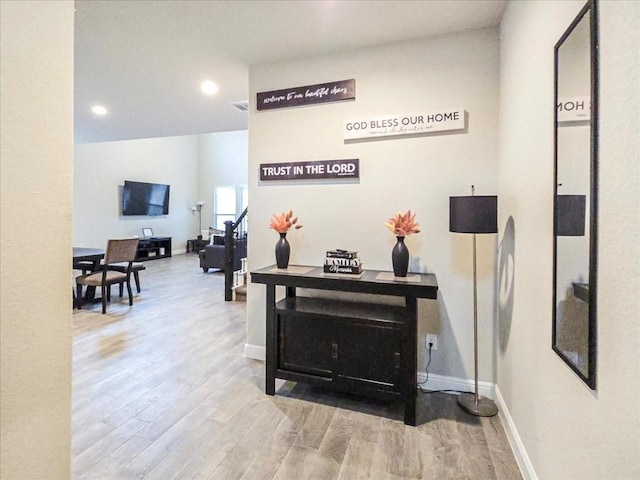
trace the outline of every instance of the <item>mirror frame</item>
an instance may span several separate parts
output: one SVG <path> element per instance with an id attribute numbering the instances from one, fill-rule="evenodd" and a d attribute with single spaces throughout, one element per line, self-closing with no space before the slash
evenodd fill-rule
<path id="1" fill-rule="evenodd" d="M 581 10 L 554 47 L 554 178 L 553 219 L 553 296 L 552 319 L 552 348 L 562 359 L 592 390 L 596 390 L 597 322 L 597 239 L 598 181 L 598 31 L 597 0 L 589 0 Z M 590 42 L 590 88 L 591 110 L 590 133 L 590 197 L 589 207 L 590 221 L 588 226 L 589 230 L 589 256 L 588 321 L 588 367 L 586 376 L 557 345 L 556 339 L 557 281 L 557 237 L 556 230 L 557 214 L 556 209 L 558 190 L 558 95 L 559 49 L 587 13 L 591 13 L 589 19 Z"/>

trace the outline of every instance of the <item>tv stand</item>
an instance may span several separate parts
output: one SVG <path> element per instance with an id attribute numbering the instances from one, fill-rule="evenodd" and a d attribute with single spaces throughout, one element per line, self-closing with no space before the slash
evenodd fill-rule
<path id="1" fill-rule="evenodd" d="M 139 240 L 135 261 L 144 261 L 171 257 L 172 241 L 172 237 L 155 237 L 151 238 L 143 238 Z"/>

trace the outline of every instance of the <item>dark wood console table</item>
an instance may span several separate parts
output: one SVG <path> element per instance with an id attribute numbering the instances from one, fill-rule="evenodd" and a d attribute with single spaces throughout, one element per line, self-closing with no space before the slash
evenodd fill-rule
<path id="1" fill-rule="evenodd" d="M 404 423 L 416 426 L 417 364 L 417 298 L 437 299 L 438 285 L 434 274 L 410 274 L 404 279 L 395 278 L 392 272 L 368 270 L 359 275 L 324 274 L 322 267 L 290 265 L 288 269 L 277 269 L 275 265 L 251 272 L 251 282 L 266 284 L 266 394 L 275 395 L 275 378 L 326 386 L 351 393 L 397 398 L 404 402 Z M 299 288 L 352 292 L 403 297 L 405 306 L 397 306 L 297 296 L 295 290 Z M 286 297 L 276 303 L 276 289 L 278 285 L 286 287 Z"/>

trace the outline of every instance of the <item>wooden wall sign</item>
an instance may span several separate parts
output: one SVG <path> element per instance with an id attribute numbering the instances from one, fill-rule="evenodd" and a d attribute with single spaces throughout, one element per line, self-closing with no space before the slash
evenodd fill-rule
<path id="1" fill-rule="evenodd" d="M 257 111 L 300 106 L 355 99 L 355 79 L 344 80 L 320 84 L 310 85 L 257 93 Z"/>
<path id="2" fill-rule="evenodd" d="M 385 116 L 344 121 L 343 134 L 345 140 L 364 138 L 370 138 L 435 132 L 440 131 L 461 130 L 465 128 L 465 110 L 461 108 L 455 108 L 429 112 L 410 114 Z"/>
<path id="3" fill-rule="evenodd" d="M 283 180 L 335 179 L 350 178 L 359 178 L 359 159 L 345 159 L 343 160 L 327 160 L 296 162 L 260 164 L 260 181 Z"/>

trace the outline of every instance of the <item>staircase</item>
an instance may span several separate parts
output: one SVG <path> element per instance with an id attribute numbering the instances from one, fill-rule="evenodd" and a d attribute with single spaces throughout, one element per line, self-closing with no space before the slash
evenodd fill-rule
<path id="1" fill-rule="evenodd" d="M 246 258 L 241 259 L 242 266 L 241 270 L 234 272 L 234 283 L 232 287 L 234 299 L 234 301 L 246 302 L 247 286 L 247 274 L 248 274 L 246 266 L 247 262 Z"/>
<path id="2" fill-rule="evenodd" d="M 247 263 L 247 222 L 248 206 L 235 221 L 225 221 L 225 301 L 240 300 L 246 301 Z M 240 270 L 235 270 L 237 263 L 237 255 L 242 255 L 240 262 Z"/>

